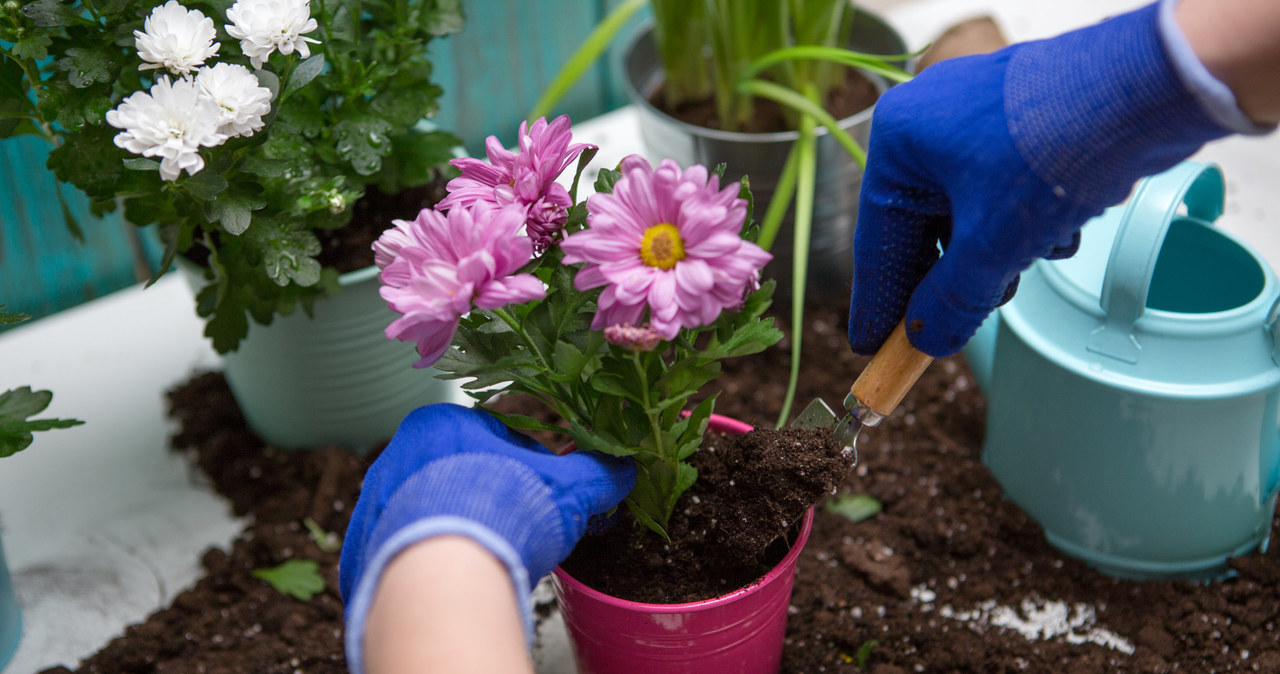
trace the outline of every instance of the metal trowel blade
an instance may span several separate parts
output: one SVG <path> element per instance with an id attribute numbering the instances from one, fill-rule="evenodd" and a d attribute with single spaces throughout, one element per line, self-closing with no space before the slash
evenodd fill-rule
<path id="1" fill-rule="evenodd" d="M 835 425 L 839 419 L 831 408 L 820 398 L 814 398 L 789 425 L 791 427 L 809 429 Z"/>
<path id="2" fill-rule="evenodd" d="M 856 437 L 863 424 L 853 418 L 852 414 L 845 414 L 843 418 L 839 418 L 828 404 L 820 398 L 814 398 L 791 423 L 789 427 L 809 429 L 834 426 L 833 436 L 841 442 L 846 454 L 856 452 Z"/>

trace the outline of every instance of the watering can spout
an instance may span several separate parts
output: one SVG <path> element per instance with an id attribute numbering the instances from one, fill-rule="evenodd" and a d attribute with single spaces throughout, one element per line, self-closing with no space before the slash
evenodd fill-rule
<path id="1" fill-rule="evenodd" d="M 962 350 L 964 357 L 972 372 L 978 387 L 985 393 L 989 392 L 992 375 L 992 368 L 995 357 L 996 339 L 999 323 L 999 309 L 992 312 L 980 326 L 973 336 Z"/>

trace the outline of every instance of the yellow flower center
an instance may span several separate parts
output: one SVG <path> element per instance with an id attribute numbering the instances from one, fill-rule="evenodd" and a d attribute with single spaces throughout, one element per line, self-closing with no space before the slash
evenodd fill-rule
<path id="1" fill-rule="evenodd" d="M 641 241 L 640 252 L 642 260 L 647 266 L 668 270 L 674 267 L 677 263 L 685 258 L 685 252 L 678 228 L 671 223 L 661 223 L 650 227 L 646 230 Z"/>

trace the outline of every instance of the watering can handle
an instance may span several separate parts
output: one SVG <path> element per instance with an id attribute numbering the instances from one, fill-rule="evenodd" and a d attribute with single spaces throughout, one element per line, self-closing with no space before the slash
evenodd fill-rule
<path id="1" fill-rule="evenodd" d="M 1183 162 L 1169 171 L 1141 180 L 1127 203 L 1108 259 L 1100 295 L 1100 304 L 1105 316 L 1104 325 L 1093 332 L 1088 345 L 1089 350 L 1130 363 L 1137 363 L 1140 347 L 1134 335 L 1134 324 L 1144 313 L 1155 265 L 1170 225 L 1181 205 L 1186 204 L 1188 217 L 1212 224 L 1222 213 L 1224 207 L 1225 183 L 1221 170 L 1213 163 Z"/>

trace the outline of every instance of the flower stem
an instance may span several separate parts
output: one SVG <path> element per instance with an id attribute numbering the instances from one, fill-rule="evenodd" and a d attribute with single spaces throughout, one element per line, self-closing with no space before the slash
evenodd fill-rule
<path id="1" fill-rule="evenodd" d="M 770 250 L 778 234 L 788 206 L 791 202 L 795 189 L 799 144 L 794 143 L 789 153 L 762 221 L 758 245 L 766 251 Z"/>
<path id="2" fill-rule="evenodd" d="M 791 367 L 787 390 L 776 426 L 781 429 L 788 420 L 796 392 L 800 366 L 804 313 L 804 301 L 807 277 L 807 266 L 816 182 L 816 139 L 814 135 L 815 120 L 808 114 L 802 114 L 800 121 L 800 137 L 797 141 L 797 179 L 793 262 Z M 811 95 L 816 95 L 816 88 L 810 85 Z"/>
<path id="3" fill-rule="evenodd" d="M 654 411 L 648 384 L 646 367 L 642 364 L 640 353 L 632 353 L 632 359 L 641 383 L 643 403 L 645 409 L 645 413 L 649 420 L 654 438 L 654 446 L 656 454 L 666 463 L 674 469 L 676 461 L 675 456 L 668 456 L 662 441 L 660 415 Z"/>
<path id="4" fill-rule="evenodd" d="M 502 308 L 497 308 L 486 310 L 505 322 L 524 342 L 528 350 L 545 370 L 551 371 L 551 365 L 546 361 L 521 324 Z M 585 420 L 589 418 L 585 413 L 585 409 L 576 411 L 571 409 L 566 409 L 563 405 L 553 404 L 553 409 L 564 418 L 568 419 L 579 418 Z M 578 397 L 572 391 L 566 390 L 563 385 L 553 383 L 552 387 L 556 389 L 555 393 L 552 397 L 556 403 L 562 400 L 573 400 Z"/>

